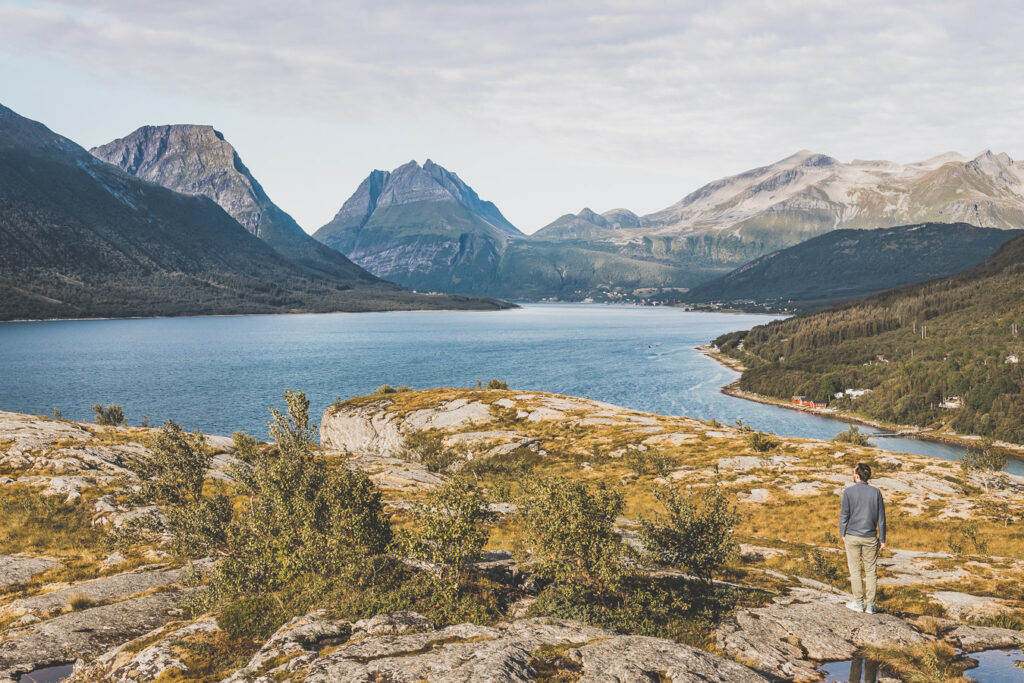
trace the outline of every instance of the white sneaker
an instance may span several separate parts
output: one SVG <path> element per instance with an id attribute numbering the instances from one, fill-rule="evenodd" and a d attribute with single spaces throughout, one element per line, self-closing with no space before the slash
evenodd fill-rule
<path id="1" fill-rule="evenodd" d="M 876 614 L 875 609 L 873 605 L 869 605 L 864 608 L 863 612 L 867 614 Z"/>
<path id="2" fill-rule="evenodd" d="M 852 601 L 844 604 L 849 609 L 858 612 L 865 612 L 864 608 L 857 602 Z"/>

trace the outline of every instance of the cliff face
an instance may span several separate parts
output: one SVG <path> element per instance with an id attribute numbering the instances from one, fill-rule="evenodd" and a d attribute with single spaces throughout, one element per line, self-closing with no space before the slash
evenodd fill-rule
<path id="1" fill-rule="evenodd" d="M 234 147 L 214 127 L 201 125 L 143 126 L 129 135 L 92 149 L 91 153 L 98 158 L 119 167 L 127 173 L 185 194 L 205 196 L 213 200 L 248 231 L 268 243 L 284 256 L 321 275 L 344 282 L 366 285 L 388 286 L 354 264 L 341 253 L 326 247 L 310 237 L 289 215 L 274 204 L 243 162 Z"/>

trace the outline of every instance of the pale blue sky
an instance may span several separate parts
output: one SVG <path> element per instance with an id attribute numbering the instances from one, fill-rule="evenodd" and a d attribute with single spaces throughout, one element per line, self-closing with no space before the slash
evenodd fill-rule
<path id="1" fill-rule="evenodd" d="M 430 158 L 456 172 L 525 232 L 532 232 L 565 212 L 625 207 L 642 214 L 665 207 L 709 180 L 769 163 L 805 147 L 840 159 L 885 158 L 908 163 L 953 149 L 969 155 L 986 148 L 1024 157 L 1024 66 L 1017 43 L 1024 30 L 1024 12 L 1017 3 L 993 2 L 667 2 L 650 0 L 403 1 L 271 2 L 264 0 L 77 0 L 29 3 L 0 0 L 0 102 L 87 147 L 127 134 L 142 124 L 208 123 L 223 131 L 273 199 L 311 233 L 329 219 L 370 170 Z"/>

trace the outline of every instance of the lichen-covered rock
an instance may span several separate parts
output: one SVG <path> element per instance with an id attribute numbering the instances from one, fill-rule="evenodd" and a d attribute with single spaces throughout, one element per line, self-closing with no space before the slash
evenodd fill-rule
<path id="1" fill-rule="evenodd" d="M 73 611 L 32 625 L 22 631 L 6 634 L 6 639 L 0 642 L 0 683 L 14 682 L 20 674 L 43 666 L 72 662 L 79 658 L 91 659 L 112 648 L 153 630 L 170 621 L 178 603 L 184 595 L 184 591 L 161 592 L 77 611 Z"/>
<path id="2" fill-rule="evenodd" d="M 569 656 L 583 664 L 580 683 L 647 683 L 661 676 L 675 683 L 753 683 L 768 680 L 746 667 L 689 646 L 661 639 L 639 636 L 616 636 L 609 639 L 589 644 L 571 651 Z"/>
<path id="3" fill-rule="evenodd" d="M 45 614 L 57 609 L 65 609 L 74 597 L 96 603 L 128 597 L 181 581 L 184 574 L 183 569 L 159 570 L 147 570 L 143 569 L 121 574 L 84 581 L 57 590 L 26 598 L 18 599 L 0 608 L 0 616 L 13 616 L 17 617 L 27 614 Z"/>
<path id="4" fill-rule="evenodd" d="M 149 683 L 171 672 L 177 671 L 186 672 L 190 669 L 173 647 L 173 642 L 195 636 L 213 634 L 220 631 L 214 618 L 208 617 L 183 626 L 173 624 L 147 635 L 147 639 L 153 637 L 158 638 L 155 642 L 138 650 L 133 647 L 135 641 L 124 644 L 107 652 L 90 662 L 83 661 L 76 663 L 72 676 L 67 679 L 67 683 L 84 683 L 98 681 L 109 683 Z"/>
<path id="5" fill-rule="evenodd" d="M 0 588 L 4 588 L 25 582 L 40 573 L 61 565 L 58 562 L 43 558 L 19 557 L 0 555 Z"/>
<path id="6" fill-rule="evenodd" d="M 831 594 L 808 588 L 795 588 L 765 607 L 741 610 L 734 619 L 722 626 L 717 633 L 717 645 L 735 659 L 767 673 L 788 680 L 818 680 L 817 662 L 850 659 L 860 646 L 889 646 L 902 647 L 932 640 L 898 617 L 882 614 L 870 615 L 849 610 L 843 603 L 852 598 L 845 594 Z"/>

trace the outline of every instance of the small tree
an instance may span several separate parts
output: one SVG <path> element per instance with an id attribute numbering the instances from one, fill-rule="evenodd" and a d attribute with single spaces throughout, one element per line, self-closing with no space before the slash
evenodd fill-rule
<path id="1" fill-rule="evenodd" d="M 486 386 L 487 389 L 506 390 L 509 388 L 507 382 L 499 380 L 495 378 L 489 381 Z"/>
<path id="2" fill-rule="evenodd" d="M 833 438 L 833 442 L 844 443 L 848 443 L 857 446 L 868 446 L 870 442 L 868 434 L 861 432 L 856 425 L 851 425 L 848 430 L 836 434 Z"/>
<path id="3" fill-rule="evenodd" d="M 981 449 L 968 449 L 960 458 L 961 469 L 966 477 L 972 472 L 977 472 L 986 492 L 1001 478 L 1001 474 L 1008 464 L 1008 456 L 994 448 L 991 442 L 986 442 Z"/>
<path id="4" fill-rule="evenodd" d="M 599 591 L 616 586 L 624 573 L 621 560 L 623 548 L 613 522 L 623 509 L 623 498 L 619 493 L 600 484 L 593 487 L 581 482 L 545 478 L 530 488 L 522 506 L 526 537 L 536 563 L 535 570 L 538 575 L 561 583 L 578 583 Z"/>
<path id="5" fill-rule="evenodd" d="M 414 529 L 401 534 L 400 544 L 411 557 L 433 564 L 439 568 L 442 585 L 456 591 L 463 582 L 472 563 L 478 559 L 489 536 L 487 524 L 494 517 L 487 507 L 487 499 L 481 490 L 460 478 L 454 478 L 445 485 L 432 491 L 424 504 L 413 509 Z"/>
<path id="6" fill-rule="evenodd" d="M 748 446 L 756 452 L 763 453 L 774 449 L 779 445 L 778 441 L 774 439 L 769 435 L 759 431 L 754 431 L 749 433 L 747 440 Z"/>
<path id="7" fill-rule="evenodd" d="M 214 585 L 218 590 L 229 595 L 277 590 L 304 575 L 343 577 L 347 570 L 354 571 L 370 557 L 384 553 L 392 539 L 390 523 L 384 512 L 380 493 L 364 473 L 343 468 L 332 468 L 315 454 L 314 428 L 309 421 L 309 401 L 302 392 L 284 392 L 287 409 L 286 414 L 271 408 L 273 419 L 269 426 L 276 447 L 258 450 L 251 468 L 237 468 L 237 478 L 251 497 L 240 515 L 231 522 L 227 537 L 227 558 L 218 568 Z"/>
<path id="8" fill-rule="evenodd" d="M 92 409 L 96 415 L 96 424 L 103 426 L 118 426 L 126 424 L 122 406 L 115 404 L 111 404 L 105 407 L 101 404 L 97 403 L 92 406 Z"/>
<path id="9" fill-rule="evenodd" d="M 212 451 L 207 447 L 202 432 L 186 433 L 178 423 L 169 420 L 158 430 L 151 449 L 151 457 L 140 461 L 136 468 L 141 484 L 143 497 L 150 503 L 175 505 L 196 503 L 201 497 L 206 473 L 212 462 Z"/>
<path id="10" fill-rule="evenodd" d="M 703 582 L 710 583 L 714 574 L 738 552 L 738 545 L 733 536 L 733 529 L 739 519 L 736 507 L 730 505 L 724 491 L 716 484 L 691 495 L 676 489 L 661 489 L 655 493 L 666 509 L 666 514 L 651 520 L 642 518 L 640 535 L 645 547 L 659 564 L 673 567 L 682 565 Z"/>

